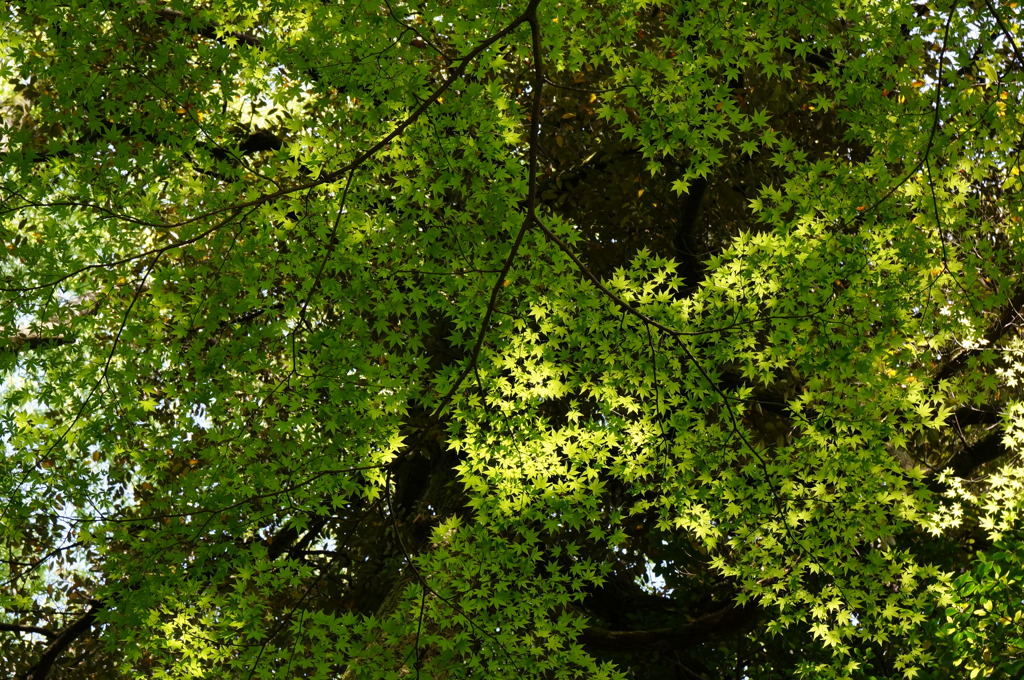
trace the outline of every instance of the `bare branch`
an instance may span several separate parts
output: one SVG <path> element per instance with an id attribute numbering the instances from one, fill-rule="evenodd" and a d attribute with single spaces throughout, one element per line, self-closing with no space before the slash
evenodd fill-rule
<path id="1" fill-rule="evenodd" d="M 678 649 L 690 647 L 748 630 L 755 624 L 761 612 L 759 607 L 749 604 L 741 606 L 732 605 L 697 618 L 686 624 L 678 627 L 643 630 L 611 630 L 599 627 L 588 627 L 582 631 L 581 642 L 595 651 L 622 651 L 641 652 L 665 649 Z"/>
<path id="2" fill-rule="evenodd" d="M 36 626 L 24 625 L 18 624 L 0 623 L 0 632 L 12 632 L 28 634 L 37 634 L 42 635 L 50 639 L 57 637 L 57 633 L 49 629 Z"/>
<path id="3" fill-rule="evenodd" d="M 215 24 L 211 22 L 200 22 L 197 26 L 193 23 L 192 18 L 180 11 L 168 8 L 156 8 L 153 13 L 165 21 L 173 23 L 182 23 L 192 27 L 197 35 L 224 43 L 233 40 L 246 45 L 255 47 L 260 46 L 261 42 L 259 38 L 250 33 L 234 31 L 223 31 Z"/>
<path id="4" fill-rule="evenodd" d="M 976 469 L 986 464 L 1013 453 L 1003 442 L 1003 432 L 996 431 L 953 455 L 940 469 L 951 468 L 954 475 L 963 478 L 971 476 Z"/>
<path id="5" fill-rule="evenodd" d="M 1024 308 L 1024 285 L 1021 285 L 1013 296 L 1008 302 L 1004 310 L 998 319 L 985 334 L 984 338 L 986 342 L 976 349 L 966 349 L 952 356 L 939 370 L 932 379 L 933 387 L 941 381 L 951 378 L 961 371 L 966 365 L 970 358 L 991 347 L 1000 341 L 1018 325 L 1022 318 L 1020 310 Z"/>
<path id="6" fill-rule="evenodd" d="M 74 343 L 76 339 L 61 334 L 50 336 L 37 333 L 23 332 L 19 332 L 14 335 L 6 339 L 3 344 L 7 350 L 17 353 L 22 350 L 28 350 L 45 349 Z"/>
<path id="7" fill-rule="evenodd" d="M 91 629 L 95 621 L 97 613 L 103 609 L 104 605 L 97 601 L 93 601 L 87 611 L 55 637 L 51 643 L 44 651 L 37 663 L 19 677 L 23 680 L 45 680 L 49 675 L 54 665 L 67 648 Z"/>

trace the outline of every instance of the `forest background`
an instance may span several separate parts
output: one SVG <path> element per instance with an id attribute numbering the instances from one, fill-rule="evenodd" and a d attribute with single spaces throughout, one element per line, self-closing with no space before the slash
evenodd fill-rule
<path id="1" fill-rule="evenodd" d="M 0 466 L 0 665 L 24 680 L 108 678 L 595 678 L 1016 678 L 1024 667 L 1022 350 L 1022 21 L 1019 3 L 976 0 L 906 3 L 869 0 L 426 0 L 94 1 L 10 0 L 0 12 Z"/>

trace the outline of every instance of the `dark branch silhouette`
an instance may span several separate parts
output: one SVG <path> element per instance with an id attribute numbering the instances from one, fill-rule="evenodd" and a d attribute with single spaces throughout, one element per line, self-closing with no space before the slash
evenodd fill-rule
<path id="1" fill-rule="evenodd" d="M 1021 286 L 1011 298 L 995 323 L 990 326 L 984 337 L 985 342 L 976 348 L 965 349 L 954 355 L 942 366 L 932 379 L 933 386 L 944 380 L 951 378 L 961 371 L 972 357 L 993 346 L 1011 332 L 1022 320 L 1021 310 L 1024 306 L 1024 286 Z"/>
<path id="2" fill-rule="evenodd" d="M 760 614 L 759 607 L 749 604 L 744 606 L 731 605 L 714 612 L 699 617 L 682 626 L 644 630 L 611 630 L 600 627 L 588 627 L 583 630 L 580 638 L 584 645 L 596 651 L 608 652 L 613 651 L 638 652 L 687 648 L 748 630 L 755 624 Z"/>
<path id="3" fill-rule="evenodd" d="M 13 632 L 27 634 L 37 634 L 42 635 L 50 639 L 57 637 L 58 633 L 46 628 L 36 626 L 16 624 L 0 623 L 0 632 Z"/>
<path id="4" fill-rule="evenodd" d="M 48 647 L 44 651 L 35 665 L 19 676 L 21 680 L 45 680 L 49 675 L 54 665 L 61 656 L 74 642 L 87 633 L 92 627 L 99 612 L 105 607 L 100 601 L 93 601 L 88 610 L 56 636 Z"/>

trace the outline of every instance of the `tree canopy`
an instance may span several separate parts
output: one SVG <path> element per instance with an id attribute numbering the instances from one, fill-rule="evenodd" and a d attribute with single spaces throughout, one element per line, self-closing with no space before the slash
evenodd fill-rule
<path id="1" fill-rule="evenodd" d="M 0 12 L 0 555 L 0 664 L 22 680 L 107 678 L 582 679 L 1019 677 L 1024 665 L 1024 341 L 1024 191 L 1019 174 L 1024 135 L 1024 17 L 1016 1 L 786 0 L 138 0 L 10 0 Z"/>

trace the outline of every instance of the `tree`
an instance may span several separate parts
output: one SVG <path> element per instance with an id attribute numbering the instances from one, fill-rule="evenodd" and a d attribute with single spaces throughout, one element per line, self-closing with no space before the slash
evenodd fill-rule
<path id="1" fill-rule="evenodd" d="M 1024 249 L 1019 155 L 1024 124 L 1020 7 L 990 2 L 541 0 L 487 1 L 64 2 L 13 0 L 0 17 L 0 169 L 2 414 L 0 660 L 22 678 L 555 678 L 1014 677 L 1024 668 L 1022 335 Z"/>

